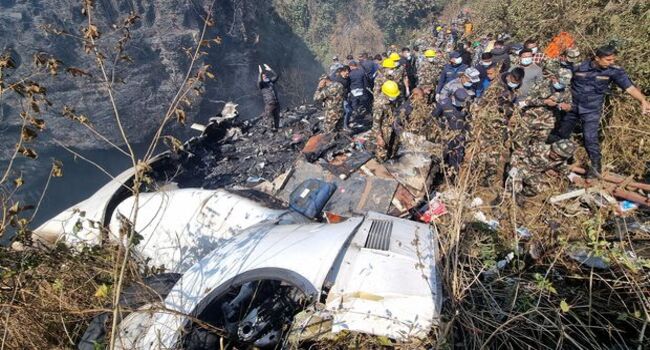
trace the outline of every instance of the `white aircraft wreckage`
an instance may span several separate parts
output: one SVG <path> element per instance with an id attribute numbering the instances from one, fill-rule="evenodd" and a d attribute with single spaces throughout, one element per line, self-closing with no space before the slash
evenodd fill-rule
<path id="1" fill-rule="evenodd" d="M 294 205 L 321 190 L 312 186 L 297 187 L 289 197 L 291 209 L 276 199 L 284 197 L 277 191 L 274 197 L 254 191 L 247 191 L 186 187 L 167 183 L 154 191 L 141 193 L 137 201 L 127 189 L 134 172 L 128 169 L 87 199 L 58 215 L 35 230 L 33 240 L 47 247 L 62 243 L 74 247 L 94 246 L 109 242 L 123 245 L 127 240 L 120 232 L 128 218 L 137 212 L 133 250 L 136 259 L 144 266 L 164 268 L 165 274 L 144 279 L 163 285 L 158 296 L 138 305 L 137 310 L 125 316 L 119 324 L 117 347 L 123 349 L 200 349 L 220 347 L 225 336 L 231 346 L 279 347 L 346 330 L 408 341 L 425 337 L 439 321 L 442 298 L 441 284 L 436 269 L 438 258 L 437 232 L 429 225 L 372 211 L 348 215 L 334 223 L 318 223 Z M 93 343 L 105 335 L 101 329 L 107 314 L 99 316 L 83 337 L 79 349 L 93 349 Z M 210 136 L 226 117 L 206 125 L 202 135 L 185 143 L 187 150 L 200 143 L 215 142 Z M 155 170 L 177 161 L 171 153 L 164 153 L 149 164 Z M 366 190 L 372 189 L 370 182 L 365 182 Z"/>

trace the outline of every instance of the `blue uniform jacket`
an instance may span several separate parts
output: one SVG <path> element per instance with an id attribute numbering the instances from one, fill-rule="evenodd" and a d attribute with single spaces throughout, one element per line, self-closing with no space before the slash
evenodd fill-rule
<path id="1" fill-rule="evenodd" d="M 461 64 L 455 67 L 450 64 L 446 64 L 443 69 L 439 78 L 438 84 L 436 88 L 436 94 L 440 93 L 440 92 L 445 85 L 452 80 L 456 79 L 460 73 L 464 72 L 468 67 L 467 65 Z"/>
<path id="2" fill-rule="evenodd" d="M 612 82 L 619 86 L 624 91 L 633 85 L 630 79 L 622 67 L 616 66 L 611 66 L 604 69 L 598 68 L 593 60 L 589 60 L 573 67 L 573 77 L 571 83 L 571 87 L 574 111 L 580 114 L 593 113 L 600 113 L 604 101 L 604 97 L 611 92 L 610 88 Z"/>

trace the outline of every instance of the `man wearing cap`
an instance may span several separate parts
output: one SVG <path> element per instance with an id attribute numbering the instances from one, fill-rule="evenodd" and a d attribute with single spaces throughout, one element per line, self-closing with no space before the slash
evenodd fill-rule
<path id="1" fill-rule="evenodd" d="M 450 55 L 450 59 L 449 63 L 445 65 L 440 75 L 436 88 L 436 95 L 440 94 L 444 86 L 449 82 L 455 79 L 463 72 L 469 67 L 462 63 L 462 59 L 459 52 L 454 51 Z"/>
<path id="2" fill-rule="evenodd" d="M 614 83 L 634 98 L 640 102 L 642 114 L 650 114 L 650 103 L 639 89 L 634 86 L 624 69 L 615 65 L 617 50 L 612 46 L 608 45 L 602 47 L 597 50 L 594 58 L 586 61 L 574 67 L 571 85 L 573 104 L 572 108 L 563 119 L 558 134 L 563 139 L 568 139 L 579 121 L 582 125 L 584 144 L 591 162 L 591 166 L 586 177 L 594 179 L 600 176 L 602 169 L 601 161 L 602 157 L 599 140 L 600 118 L 605 97 L 611 93 L 610 85 Z"/>
<path id="3" fill-rule="evenodd" d="M 318 86 L 313 98 L 315 102 L 324 104 L 325 117 L 323 131 L 329 133 L 336 131 L 337 127 L 343 116 L 343 101 L 345 98 L 345 90 L 342 84 L 339 82 L 331 80 L 329 76 L 323 75 L 320 80 Z"/>
<path id="4" fill-rule="evenodd" d="M 480 77 L 480 73 L 474 68 L 467 68 L 458 78 L 454 79 L 446 84 L 441 90 L 439 94 L 439 102 L 445 99 L 450 97 L 456 90 L 461 89 L 465 89 L 470 96 L 475 97 L 476 95 L 476 89 L 481 80 Z"/>
<path id="5" fill-rule="evenodd" d="M 567 161 L 571 159 L 576 151 L 577 147 L 571 140 L 560 140 L 550 145 L 544 144 L 537 144 L 529 148 L 523 164 L 515 170 L 511 170 L 511 175 L 514 175 L 514 186 L 515 191 L 529 197 L 535 196 L 548 190 L 551 186 L 551 178 L 561 178 L 570 175 L 570 167 Z"/>
<path id="6" fill-rule="evenodd" d="M 438 104 L 432 115 L 440 124 L 444 132 L 443 140 L 446 145 L 443 155 L 445 164 L 451 168 L 456 174 L 464 158 L 465 150 L 466 134 L 468 129 L 467 120 L 467 113 L 465 110 L 466 105 L 469 101 L 470 97 L 465 89 L 459 88 L 450 97 L 443 100 Z"/>

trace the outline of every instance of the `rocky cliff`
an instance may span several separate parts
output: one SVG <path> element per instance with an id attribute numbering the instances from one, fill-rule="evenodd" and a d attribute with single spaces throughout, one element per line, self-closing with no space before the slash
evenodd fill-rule
<path id="1" fill-rule="evenodd" d="M 48 148 L 53 138 L 76 148 L 91 149 L 108 147 L 78 124 L 61 116 L 63 106 L 68 105 L 87 117 L 97 130 L 116 143 L 121 143 L 111 107 L 92 56 L 84 53 L 82 41 L 76 38 L 88 21 L 82 13 L 82 3 L 57 0 L 36 0 L 28 1 L 0 0 L 0 51 L 10 53 L 18 67 L 8 79 L 27 75 L 33 70 L 32 57 L 39 52 L 54 56 L 62 61 L 63 70 L 55 77 L 36 77 L 48 90 L 48 99 L 54 104 L 45 112 L 46 132 L 38 138 L 37 149 Z M 159 124 L 190 63 L 185 50 L 196 45 L 210 0 L 188 1 L 97 0 L 94 6 L 94 18 L 102 37 L 100 41 L 110 67 L 114 53 L 113 47 L 122 34 L 113 28 L 132 12 L 141 17 L 131 30 L 131 38 L 126 46 L 126 53 L 132 61 L 122 60 L 115 66 L 117 105 L 130 142 L 144 143 Z M 232 100 L 240 103 L 242 114 L 253 115 L 261 111 L 261 101 L 255 83 L 258 64 L 267 63 L 284 75 L 280 88 L 285 105 L 305 100 L 321 69 L 306 45 L 275 12 L 270 1 L 223 0 L 215 2 L 213 13 L 215 25 L 207 29 L 206 38 L 220 38 L 221 43 L 205 48 L 200 64 L 209 64 L 216 78 L 205 85 L 205 92 L 188 113 L 188 122 L 205 120 L 219 111 L 219 101 Z M 17 100 L 6 94 L 0 102 L 3 114 L 2 159 L 6 159 L 18 135 L 20 105 Z M 92 76 L 73 77 L 63 71 L 71 66 L 89 72 Z M 52 31 L 64 30 L 68 34 L 54 35 Z"/>

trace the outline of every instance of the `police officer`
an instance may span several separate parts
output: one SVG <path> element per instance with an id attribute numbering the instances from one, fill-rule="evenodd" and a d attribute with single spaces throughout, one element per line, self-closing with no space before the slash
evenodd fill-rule
<path id="1" fill-rule="evenodd" d="M 571 90 L 573 98 L 573 106 L 563 119 L 559 131 L 559 136 L 564 139 L 569 138 L 578 120 L 582 123 L 583 131 L 584 145 L 591 161 L 591 166 L 587 175 L 588 178 L 598 178 L 602 170 L 601 163 L 601 150 L 599 142 L 599 134 L 600 118 L 605 95 L 610 94 L 610 88 L 612 81 L 641 103 L 642 114 L 650 114 L 650 104 L 640 90 L 634 86 L 623 68 L 615 65 L 617 50 L 612 46 L 608 45 L 602 47 L 597 50 L 594 58 L 586 61 L 574 67 Z"/>
<path id="2" fill-rule="evenodd" d="M 446 84 L 451 81 L 455 79 L 469 67 L 462 63 L 462 59 L 459 52 L 452 52 L 450 55 L 450 62 L 444 66 L 439 79 L 438 84 L 436 88 L 436 95 L 440 94 L 441 91 Z M 438 98 L 435 99 L 438 100 Z"/>

